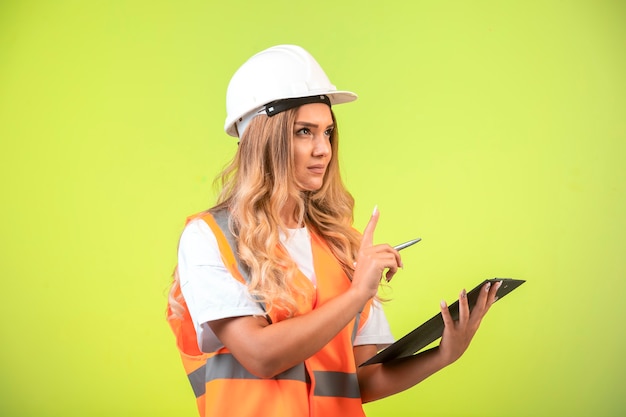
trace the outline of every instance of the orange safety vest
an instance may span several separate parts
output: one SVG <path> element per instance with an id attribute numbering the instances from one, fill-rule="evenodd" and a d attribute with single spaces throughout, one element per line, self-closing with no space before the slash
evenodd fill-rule
<path id="1" fill-rule="evenodd" d="M 357 331 L 367 320 L 371 302 L 367 303 L 362 312 L 343 329 L 322 349 L 302 363 L 271 378 L 259 378 L 249 372 L 223 347 L 213 353 L 204 353 L 199 350 L 194 325 L 183 301 L 184 313 L 183 319 L 173 317 L 168 305 L 168 321 L 176 337 L 183 364 L 196 397 L 199 412 L 202 417 L 230 416 L 283 417 L 313 416 L 320 417 L 364 417 L 353 352 L 353 341 Z M 317 282 L 317 288 L 299 271 L 296 284 L 309 287 L 312 295 L 307 303 L 300 300 L 297 314 L 304 314 L 349 289 L 350 281 L 324 240 L 312 232 L 312 250 Z M 248 273 L 238 259 L 234 237 L 228 230 L 228 214 L 224 211 L 203 213 L 200 217 L 209 225 L 216 237 L 223 261 L 234 278 L 245 284 Z M 282 320 L 280 313 L 271 313 L 270 318 L 272 323 Z M 175 297 L 181 299 L 179 290 Z"/>

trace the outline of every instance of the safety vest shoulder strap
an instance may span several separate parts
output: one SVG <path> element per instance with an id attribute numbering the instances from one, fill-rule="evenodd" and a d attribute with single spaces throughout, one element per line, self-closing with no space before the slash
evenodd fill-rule
<path id="1" fill-rule="evenodd" d="M 212 209 L 204 213 L 201 218 L 211 229 L 215 235 L 223 262 L 233 277 L 245 285 L 249 284 L 250 278 L 250 269 L 243 263 L 239 257 L 237 247 L 238 247 L 236 239 L 230 229 L 229 222 L 229 216 L 228 209 Z M 258 302 L 263 311 L 267 311 L 264 303 Z"/>
<path id="2" fill-rule="evenodd" d="M 227 242 L 239 271 L 239 272 L 247 284 L 250 280 L 250 272 L 248 267 L 242 263 L 239 257 L 237 248 L 238 246 L 236 239 L 230 229 L 229 222 L 230 215 L 226 209 L 209 210 L 209 212 L 212 216 L 214 222 L 219 228 Z M 223 248 L 219 247 L 221 251 Z"/>

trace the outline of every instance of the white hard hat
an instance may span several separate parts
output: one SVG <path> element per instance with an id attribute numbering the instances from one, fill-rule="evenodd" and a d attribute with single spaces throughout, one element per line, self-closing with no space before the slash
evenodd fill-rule
<path id="1" fill-rule="evenodd" d="M 330 81 L 321 67 L 313 57 L 303 48 L 293 45 L 278 45 L 257 53 L 249 59 L 235 72 L 228 85 L 226 102 L 227 114 L 224 128 L 227 134 L 234 137 L 241 136 L 245 128 L 252 118 L 259 114 L 268 114 L 265 106 L 278 100 L 295 99 L 318 96 L 319 100 L 315 99 L 311 102 L 329 102 L 329 104 L 339 104 L 353 101 L 357 99 L 357 95 L 348 91 L 338 91 Z M 294 105 L 286 106 L 277 112 L 300 105 L 305 103 L 296 101 Z"/>

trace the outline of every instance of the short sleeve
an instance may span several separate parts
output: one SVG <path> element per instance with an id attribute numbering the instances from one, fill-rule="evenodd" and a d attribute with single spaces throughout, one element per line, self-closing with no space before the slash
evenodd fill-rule
<path id="1" fill-rule="evenodd" d="M 377 300 L 373 300 L 368 318 L 366 322 L 358 332 L 354 342 L 354 346 L 364 345 L 368 345 L 372 344 L 377 346 L 377 350 L 380 350 L 395 342 L 395 340 L 391 332 L 390 327 L 381 304 Z"/>
<path id="2" fill-rule="evenodd" d="M 181 235 L 178 251 L 178 270 L 182 293 L 195 326 L 200 349 L 205 352 L 212 352 L 223 346 L 206 323 L 210 321 L 231 317 L 265 314 L 259 305 L 250 298 L 246 286 L 232 276 L 223 263 L 218 247 L 216 238 L 209 226 L 201 219 L 195 219 L 188 223 Z"/>

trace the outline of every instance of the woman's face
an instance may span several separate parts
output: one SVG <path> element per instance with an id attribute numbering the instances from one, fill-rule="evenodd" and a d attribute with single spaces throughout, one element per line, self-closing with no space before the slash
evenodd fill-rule
<path id="1" fill-rule="evenodd" d="M 293 142 L 295 177 L 297 183 L 302 191 L 314 191 L 320 189 L 323 184 L 324 177 L 328 165 L 332 157 L 332 150 L 330 140 L 334 125 L 329 105 L 322 103 L 314 103 L 304 105 L 298 108 L 294 127 Z"/>

